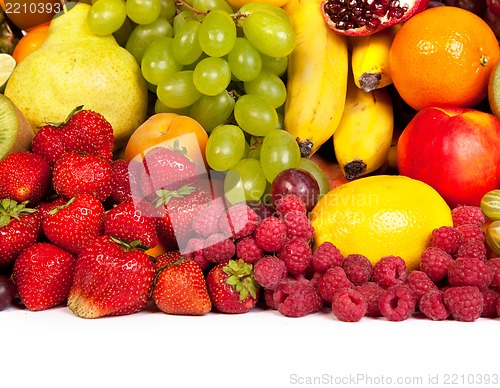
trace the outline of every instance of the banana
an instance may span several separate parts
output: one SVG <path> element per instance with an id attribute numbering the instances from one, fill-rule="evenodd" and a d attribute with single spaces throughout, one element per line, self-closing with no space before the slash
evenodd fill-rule
<path id="1" fill-rule="evenodd" d="M 367 36 L 354 36 L 350 38 L 350 42 L 352 51 L 351 58 L 351 66 L 355 82 L 357 86 L 366 92 L 389 85 L 393 82 L 390 73 L 389 58 L 390 48 L 395 35 L 399 29 L 401 25 L 393 25 L 393 26 Z"/>
<path id="2" fill-rule="evenodd" d="M 353 77 L 349 77 L 349 81 L 347 89 L 347 94 L 344 111 L 338 127 L 333 136 L 335 155 L 347 179 L 351 180 L 367 174 L 379 168 L 386 162 L 391 145 L 394 126 L 394 121 L 392 101 L 387 89 L 376 89 L 368 93 L 357 87 L 354 82 Z"/>
<path id="3" fill-rule="evenodd" d="M 348 73 L 348 59 L 347 38 L 336 33 L 327 27 L 321 12 L 321 0 L 291 0 L 283 7 L 289 14 L 296 37 L 296 46 L 288 58 L 287 81 L 287 98 L 284 111 L 284 128 L 297 139 L 303 157 L 309 157 L 333 135 L 340 121 L 344 107 L 346 94 Z"/>

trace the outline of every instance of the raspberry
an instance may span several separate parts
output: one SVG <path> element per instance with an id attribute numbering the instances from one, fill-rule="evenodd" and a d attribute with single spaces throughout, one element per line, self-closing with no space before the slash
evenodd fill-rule
<path id="1" fill-rule="evenodd" d="M 476 241 L 481 243 L 484 244 L 486 240 L 485 234 L 482 228 L 477 226 L 473 224 L 465 224 L 458 227 L 456 228 L 462 233 L 463 239 L 463 243 L 471 242 L 472 241 Z"/>
<path id="2" fill-rule="evenodd" d="M 454 287 L 459 286 L 475 286 L 482 290 L 486 289 L 489 285 L 491 281 L 491 269 L 486 264 L 486 263 L 479 259 L 469 258 L 458 258 L 448 267 L 448 280 L 450 285 Z"/>
<path id="3" fill-rule="evenodd" d="M 313 254 L 312 261 L 312 267 L 314 271 L 318 273 L 322 273 L 326 272 L 330 268 L 336 266 L 340 266 L 344 258 L 340 251 L 335 245 L 327 241 L 320 244 L 316 249 Z"/>
<path id="4" fill-rule="evenodd" d="M 301 317 L 318 311 L 322 306 L 322 301 L 314 287 L 307 282 L 292 280 L 285 280 L 278 285 L 273 294 L 273 298 L 274 304 L 279 312 L 283 315 L 289 317 Z"/>
<path id="5" fill-rule="evenodd" d="M 225 235 L 236 239 L 244 237 L 252 234 L 256 227 L 259 220 L 257 213 L 246 204 L 235 204 L 228 209 L 219 219 L 219 228 Z"/>
<path id="6" fill-rule="evenodd" d="M 368 282 L 372 275 L 372 264 L 366 256 L 359 254 L 351 254 L 346 256 L 342 262 L 342 267 L 346 273 L 348 279 L 355 285 L 361 285 Z"/>
<path id="7" fill-rule="evenodd" d="M 443 297 L 444 303 L 450 313 L 455 320 L 470 322 L 477 320 L 480 316 L 483 308 L 483 298 L 482 294 L 478 288 L 474 286 L 461 286 L 459 287 L 450 287 L 445 290 Z"/>
<path id="8" fill-rule="evenodd" d="M 200 236 L 205 238 L 215 233 L 219 232 L 219 227 L 218 223 L 220 218 L 224 211 L 224 207 L 222 202 L 214 202 L 209 205 L 204 207 L 198 212 L 195 215 L 192 220 L 192 229 Z"/>
<path id="9" fill-rule="evenodd" d="M 205 239 L 203 253 L 204 257 L 208 260 L 215 263 L 221 263 L 225 261 L 230 260 L 235 253 L 235 245 L 233 241 L 224 235 L 220 233 L 215 233 Z"/>
<path id="10" fill-rule="evenodd" d="M 264 250 L 257 245 L 254 236 L 246 236 L 236 242 L 236 253 L 237 257 L 242 259 L 247 262 L 253 264 L 259 261 L 264 255 Z"/>
<path id="11" fill-rule="evenodd" d="M 390 321 L 402 321 L 410 317 L 414 313 L 416 304 L 416 298 L 412 290 L 406 285 L 397 284 L 388 288 L 379 300 L 379 308 L 382 315 Z"/>
<path id="12" fill-rule="evenodd" d="M 382 287 L 386 289 L 394 285 L 399 285 L 403 284 L 407 276 L 406 265 L 405 261 L 401 257 L 397 256 L 385 256 L 380 259 L 374 266 L 372 275 L 373 281 L 380 285 Z"/>
<path id="13" fill-rule="evenodd" d="M 276 307 L 274 303 L 274 290 L 268 289 L 264 289 L 264 301 L 267 307 L 271 309 L 276 310 Z"/>
<path id="14" fill-rule="evenodd" d="M 187 243 L 185 250 L 181 253 L 189 260 L 195 261 L 199 265 L 202 270 L 206 270 L 213 263 L 207 259 L 204 255 L 204 240 L 200 238 L 191 238 Z"/>
<path id="15" fill-rule="evenodd" d="M 282 217 L 287 229 L 287 237 L 290 239 L 296 238 L 300 238 L 308 240 L 313 236 L 314 230 L 306 214 L 300 211 L 296 210 L 292 210 L 285 213 Z"/>
<path id="16" fill-rule="evenodd" d="M 432 281 L 425 272 L 416 270 L 412 270 L 408 275 L 406 280 L 406 284 L 414 293 L 418 304 L 421 297 L 426 293 L 432 290 L 437 290 L 438 288 Z"/>
<path id="17" fill-rule="evenodd" d="M 331 303 L 333 295 L 335 291 L 341 288 L 353 288 L 354 286 L 349 280 L 344 270 L 340 267 L 332 267 L 325 272 L 322 276 L 318 282 L 317 289 L 318 287 L 318 293 L 323 300 L 328 303 Z"/>
<path id="18" fill-rule="evenodd" d="M 500 295 L 499 293 L 492 289 L 487 289 L 482 291 L 483 299 L 483 308 L 481 313 L 481 317 L 490 318 L 496 318 L 498 315 L 496 306 Z"/>
<path id="19" fill-rule="evenodd" d="M 485 217 L 480 207 L 476 206 L 460 206 L 460 205 L 452 209 L 451 213 L 454 227 L 458 227 L 465 224 L 473 224 L 480 227 L 485 223 Z"/>
<path id="20" fill-rule="evenodd" d="M 348 322 L 355 322 L 360 321 L 367 311 L 368 304 L 361 293 L 352 288 L 341 288 L 334 293 L 332 300 L 332 306 L 331 306 L 333 314 L 341 321 Z"/>
<path id="21" fill-rule="evenodd" d="M 440 248 L 436 247 L 430 247 L 425 249 L 421 256 L 420 265 L 420 270 L 426 273 L 433 282 L 437 282 L 445 278 L 447 275 L 449 265 L 453 263 L 453 259 L 450 255 Z"/>
<path id="22" fill-rule="evenodd" d="M 305 202 L 299 197 L 293 194 L 286 194 L 280 198 L 277 202 L 275 207 L 278 214 L 282 216 L 289 212 L 293 210 L 299 211 L 305 214 L 307 213 L 307 208 Z"/>
<path id="23" fill-rule="evenodd" d="M 385 289 L 384 289 L 377 284 L 373 282 L 368 282 L 360 286 L 356 286 L 355 289 L 364 297 L 367 302 L 367 307 L 366 316 L 376 317 L 381 316 L 381 313 L 378 305 L 380 297 L 385 293 Z"/>
<path id="24" fill-rule="evenodd" d="M 277 252 L 284 244 L 286 240 L 286 226 L 284 222 L 280 219 L 274 216 L 270 216 L 260 221 L 257 226 L 254 232 L 255 241 L 259 247 L 268 252 Z"/>
<path id="25" fill-rule="evenodd" d="M 487 261 L 486 262 L 491 271 L 491 280 L 490 287 L 500 292 L 500 258 L 494 258 Z"/>
<path id="26" fill-rule="evenodd" d="M 471 241 L 462 244 L 459 248 L 457 252 L 457 257 L 470 258 L 474 258 L 479 259 L 486 262 L 487 256 L 487 250 L 485 244 L 477 241 Z"/>
<path id="27" fill-rule="evenodd" d="M 279 258 L 284 262 L 288 271 L 291 275 L 296 275 L 303 274 L 310 265 L 312 258 L 312 252 L 307 240 L 297 238 L 287 241 L 277 254 Z"/>
<path id="28" fill-rule="evenodd" d="M 463 237 L 462 232 L 458 229 L 454 227 L 450 226 L 442 226 L 433 230 L 431 236 L 429 246 L 433 247 L 437 247 L 442 249 L 450 255 L 454 255 L 463 241 Z"/>
<path id="29" fill-rule="evenodd" d="M 287 275 L 287 269 L 284 262 L 278 258 L 273 256 L 265 256 L 254 265 L 254 276 L 256 281 L 263 287 L 267 289 L 275 289 L 281 281 L 285 279 Z"/>
<path id="30" fill-rule="evenodd" d="M 439 290 L 430 290 L 421 297 L 418 305 L 421 312 L 429 319 L 436 321 L 448 319 L 449 313 L 444 304 L 443 297 L 443 292 Z"/>

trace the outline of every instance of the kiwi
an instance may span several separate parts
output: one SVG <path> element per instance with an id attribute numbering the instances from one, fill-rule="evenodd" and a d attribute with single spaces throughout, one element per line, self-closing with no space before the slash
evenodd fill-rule
<path id="1" fill-rule="evenodd" d="M 500 62 L 497 62 L 494 66 L 490 74 L 488 88 L 488 98 L 492 113 L 498 118 L 500 119 Z"/>
<path id="2" fill-rule="evenodd" d="M 0 160 L 4 158 L 11 153 L 25 151 L 29 150 L 34 136 L 34 130 L 25 117 L 9 98 L 2 94 L 0 94 Z"/>

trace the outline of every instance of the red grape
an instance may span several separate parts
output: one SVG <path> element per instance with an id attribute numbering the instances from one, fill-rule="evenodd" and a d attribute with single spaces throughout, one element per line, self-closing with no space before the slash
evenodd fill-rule
<path id="1" fill-rule="evenodd" d="M 498 18 L 500 18 L 500 0 L 486 0 L 486 3 L 489 10 L 494 15 Z"/>
<path id="2" fill-rule="evenodd" d="M 12 280 L 8 277 L 0 275 L 0 311 L 7 309 L 11 305 L 13 300 L 15 296 L 16 290 L 15 286 Z"/>
<path id="3" fill-rule="evenodd" d="M 305 203 L 308 211 L 313 209 L 320 197 L 320 189 L 318 183 L 312 174 L 305 170 L 300 168 L 291 168 L 283 171 L 278 174 L 273 181 L 270 188 L 271 201 L 275 207 L 277 202 L 282 196 L 289 194 L 294 194 L 302 199 Z"/>
<path id="4" fill-rule="evenodd" d="M 262 201 L 246 201 L 247 205 L 255 211 L 261 220 L 273 215 L 275 213 L 275 209 L 270 205 Z"/>

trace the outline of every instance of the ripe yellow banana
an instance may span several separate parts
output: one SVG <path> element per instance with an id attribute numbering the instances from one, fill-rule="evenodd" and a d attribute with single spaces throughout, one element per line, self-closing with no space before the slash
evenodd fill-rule
<path id="1" fill-rule="evenodd" d="M 357 86 L 366 92 L 386 86 L 392 83 L 391 73 L 390 75 L 389 56 L 390 48 L 395 35 L 401 25 L 395 25 L 383 30 L 367 36 L 354 36 L 349 39 L 352 47 L 351 66 L 355 82 Z"/>
<path id="2" fill-rule="evenodd" d="M 349 77 L 345 107 L 340 123 L 333 136 L 333 142 L 336 157 L 346 178 L 351 180 L 372 172 L 379 168 L 386 162 L 391 145 L 394 126 L 393 110 L 391 97 L 386 89 L 376 89 L 368 93 L 357 87 L 351 77 Z"/>
<path id="3" fill-rule="evenodd" d="M 287 99 L 284 112 L 284 128 L 296 138 L 303 157 L 309 157 L 333 135 L 340 121 L 344 107 L 347 86 L 348 70 L 348 61 L 347 38 L 336 33 L 327 27 L 320 8 L 321 0 L 291 0 L 283 7 L 289 14 L 296 37 L 296 45 L 289 57 L 287 73 Z"/>

